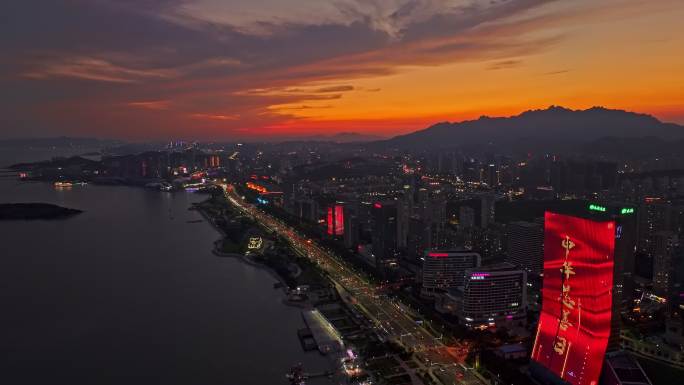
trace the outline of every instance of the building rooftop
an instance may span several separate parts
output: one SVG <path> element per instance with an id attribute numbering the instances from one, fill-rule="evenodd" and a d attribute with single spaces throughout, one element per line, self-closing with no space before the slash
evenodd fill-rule
<path id="1" fill-rule="evenodd" d="M 612 354 L 608 354 L 606 357 L 606 368 L 603 370 L 610 370 L 621 384 L 638 385 L 651 385 L 650 381 L 639 364 L 630 356 L 623 352 L 617 352 Z"/>
<path id="2" fill-rule="evenodd" d="M 340 334 L 318 310 L 302 310 L 302 316 L 307 326 L 310 330 L 314 339 L 318 345 L 320 349 L 325 346 L 335 346 L 339 348 L 343 346 L 342 338 Z"/>
<path id="3" fill-rule="evenodd" d="M 506 262 L 502 262 L 500 263 L 490 264 L 475 268 L 476 269 L 470 269 L 474 272 L 475 271 L 484 271 L 488 272 L 503 271 L 507 271 L 520 270 L 520 268 L 510 263 Z"/>
<path id="4" fill-rule="evenodd" d="M 508 344 L 500 347 L 497 349 L 504 353 L 509 353 L 526 352 L 527 348 L 521 344 Z"/>

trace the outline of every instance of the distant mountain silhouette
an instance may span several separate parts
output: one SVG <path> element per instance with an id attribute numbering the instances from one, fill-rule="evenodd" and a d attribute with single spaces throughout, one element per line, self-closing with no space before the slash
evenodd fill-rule
<path id="1" fill-rule="evenodd" d="M 85 147 L 95 148 L 115 145 L 123 142 L 117 140 L 79 137 L 69 137 L 63 136 L 61 137 L 28 138 L 0 139 L 0 148 L 62 148 Z"/>
<path id="2" fill-rule="evenodd" d="M 302 137 L 294 139 L 290 139 L 287 141 L 311 141 L 322 142 L 345 143 L 365 142 L 383 140 L 381 139 L 385 139 L 381 136 L 367 134 L 363 134 L 355 132 L 342 132 L 337 134 L 329 135 L 317 135 Z"/>
<path id="3" fill-rule="evenodd" d="M 426 129 L 395 137 L 385 141 L 375 142 L 379 145 L 388 147 L 422 149 L 437 148 L 491 147 L 514 150 L 541 149 L 550 150 L 575 148 L 578 144 L 590 142 L 609 137 L 616 138 L 633 138 L 650 137 L 668 141 L 684 139 L 684 126 L 670 123 L 664 123 L 649 115 L 617 110 L 595 107 L 585 110 L 573 110 L 556 106 L 552 106 L 546 109 L 526 111 L 517 116 L 492 118 L 484 116 L 476 120 L 453 123 L 445 122 L 436 124 Z"/>

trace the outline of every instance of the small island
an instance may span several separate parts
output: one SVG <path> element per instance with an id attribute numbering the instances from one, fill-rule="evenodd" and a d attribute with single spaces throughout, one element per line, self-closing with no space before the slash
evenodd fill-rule
<path id="1" fill-rule="evenodd" d="M 7 204 L 0 204 L 0 220 L 38 220 L 63 219 L 82 213 L 82 210 L 73 209 L 45 203 L 9 203 Z"/>

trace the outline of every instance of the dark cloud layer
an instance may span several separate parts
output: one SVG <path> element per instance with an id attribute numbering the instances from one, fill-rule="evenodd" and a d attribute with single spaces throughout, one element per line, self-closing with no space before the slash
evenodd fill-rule
<path id="1" fill-rule="evenodd" d="M 407 1 L 385 19 L 380 20 L 355 8 L 354 3 L 340 4 L 340 10 L 351 21 L 308 24 L 304 21 L 265 25 L 268 33 L 250 34 L 234 26 L 208 21 L 180 12 L 188 0 L 81 0 L 63 1 L 7 0 L 0 3 L 0 108 L 3 136 L 66 134 L 84 134 L 132 137 L 148 131 L 144 136 L 186 135 L 188 128 L 196 127 L 199 136 L 229 134 L 272 124 L 281 119 L 267 107 L 285 103 L 300 103 L 302 109 L 309 108 L 307 101 L 340 98 L 346 93 L 364 91 L 336 80 L 392 73 L 403 65 L 434 65 L 464 60 L 493 60 L 492 69 L 507 68 L 522 64 L 515 56 L 523 56 L 554 44 L 559 36 L 527 37 L 521 21 L 504 21 L 509 17 L 549 2 L 538 0 L 516 0 L 493 2 L 485 6 L 470 5 L 439 12 L 439 1 Z M 307 84 L 320 84 L 302 92 L 287 92 L 287 88 Z M 506 29 L 518 30 L 518 36 L 506 35 Z"/>

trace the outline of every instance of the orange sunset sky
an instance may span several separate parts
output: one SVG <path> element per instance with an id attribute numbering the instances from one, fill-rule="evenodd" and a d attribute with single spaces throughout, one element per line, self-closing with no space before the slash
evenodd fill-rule
<path id="1" fill-rule="evenodd" d="M 352 132 L 388 136 L 420 129 L 439 121 L 457 121 L 485 116 L 513 115 L 525 110 L 557 105 L 579 109 L 598 105 L 652 114 L 664 121 L 684 123 L 684 0 L 568 0 L 558 1 L 512 0 L 341 0 L 337 1 L 277 0 L 120 0 L 61 2 L 8 1 L 0 5 L 0 14 L 8 16 L 0 25 L 3 48 L 0 70 L 0 137 L 85 136 L 141 140 L 179 138 L 209 140 L 258 139 Z"/>

